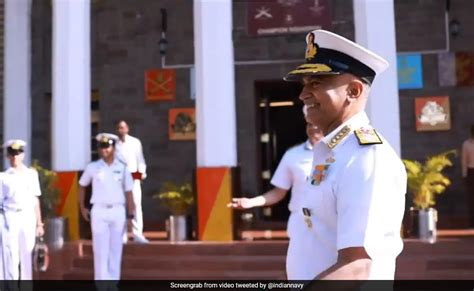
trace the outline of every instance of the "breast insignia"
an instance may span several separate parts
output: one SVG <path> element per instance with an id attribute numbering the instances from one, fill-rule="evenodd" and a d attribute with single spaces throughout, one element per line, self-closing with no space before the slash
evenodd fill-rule
<path id="1" fill-rule="evenodd" d="M 376 129 L 370 128 L 360 128 L 354 131 L 354 133 L 358 140 L 360 145 L 366 145 L 381 144 L 383 143 L 381 139 L 375 130 Z"/>

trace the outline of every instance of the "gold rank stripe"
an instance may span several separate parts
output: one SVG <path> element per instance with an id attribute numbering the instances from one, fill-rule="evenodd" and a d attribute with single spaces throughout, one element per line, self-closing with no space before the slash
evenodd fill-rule
<path id="1" fill-rule="evenodd" d="M 290 72 L 289 74 L 300 74 L 307 73 L 326 72 L 331 72 L 332 70 L 329 66 L 322 64 L 303 64 L 296 69 Z"/>
<path id="2" fill-rule="evenodd" d="M 335 148 L 344 138 L 345 137 L 349 134 L 351 130 L 350 126 L 346 125 L 332 138 L 328 144 L 328 147 L 331 149 Z"/>

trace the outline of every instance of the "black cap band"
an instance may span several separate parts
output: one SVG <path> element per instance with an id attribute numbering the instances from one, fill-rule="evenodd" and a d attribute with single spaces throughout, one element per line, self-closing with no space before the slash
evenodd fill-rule
<path id="1" fill-rule="evenodd" d="M 116 143 L 112 140 L 110 140 L 106 142 L 98 142 L 97 144 L 99 148 L 107 148 L 114 145 Z"/>
<path id="2" fill-rule="evenodd" d="M 376 72 L 366 65 L 350 56 L 341 52 L 335 50 L 324 48 L 318 48 L 318 51 L 315 57 L 310 60 L 307 60 L 307 63 L 321 64 L 325 64 L 332 68 L 332 72 L 350 73 L 365 80 L 370 84 L 375 79 Z"/>
<path id="3" fill-rule="evenodd" d="M 18 155 L 24 152 L 24 148 L 14 149 L 12 147 L 8 147 L 7 150 L 7 154 L 10 155 L 15 156 L 13 155 Z"/>

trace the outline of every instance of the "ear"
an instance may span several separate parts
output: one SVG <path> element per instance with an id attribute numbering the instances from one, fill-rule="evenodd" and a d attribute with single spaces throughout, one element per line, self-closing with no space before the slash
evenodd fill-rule
<path id="1" fill-rule="evenodd" d="M 347 89 L 347 91 L 349 99 L 349 100 L 354 101 L 359 98 L 362 94 L 364 90 L 364 84 L 359 80 L 353 80 L 348 84 Z"/>

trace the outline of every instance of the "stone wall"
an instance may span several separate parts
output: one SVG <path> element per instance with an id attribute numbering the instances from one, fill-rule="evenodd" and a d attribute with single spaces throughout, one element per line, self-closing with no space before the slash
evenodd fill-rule
<path id="1" fill-rule="evenodd" d="M 192 0 L 102 0 L 93 5 L 92 12 L 92 88 L 98 90 L 100 95 L 100 130 L 113 132 L 116 119 L 125 119 L 129 121 L 132 134 L 142 140 L 149 169 L 149 177 L 143 185 L 145 219 L 149 222 L 163 221 L 165 215 L 151 199 L 151 195 L 160 188 L 164 181 L 190 180 L 196 165 L 196 151 L 194 142 L 175 142 L 167 140 L 168 109 L 175 107 L 193 107 L 195 102 L 190 99 L 189 69 L 177 69 L 177 99 L 172 102 L 148 103 L 144 101 L 144 70 L 161 67 L 158 43 L 160 32 L 160 7 L 168 10 L 168 39 L 169 45 L 166 63 L 170 65 L 193 64 L 193 23 Z M 420 90 L 400 90 L 400 108 L 402 136 L 402 154 L 404 158 L 418 159 L 443 150 L 459 147 L 468 134 L 468 124 L 473 123 L 474 99 L 472 88 L 439 88 L 437 81 L 437 54 L 423 53 L 424 88 Z M 255 80 L 279 80 L 296 64 L 254 65 L 235 65 L 236 82 L 238 153 L 239 163 L 242 168 L 242 189 L 244 193 L 257 194 L 261 191 L 259 161 L 259 121 Z M 33 10 L 32 72 L 33 124 L 33 158 L 38 158 L 48 166 L 50 158 L 49 124 L 50 120 L 49 101 L 47 94 L 51 91 L 51 8 L 48 1 L 34 1 Z M 395 5 L 396 14 L 397 46 L 399 51 L 423 51 L 444 49 L 445 41 L 444 14 L 446 1 L 432 0 L 396 0 Z M 254 38 L 246 35 L 246 4 L 242 1 L 234 1 L 234 40 L 236 61 L 284 60 L 303 59 L 304 35 L 298 35 Z M 452 130 L 444 132 L 419 133 L 415 131 L 414 98 L 418 96 L 429 96 L 446 95 L 451 96 Z M 460 164 L 456 161 L 455 167 L 446 171 L 453 179 L 453 186 L 440 197 L 438 207 L 441 212 L 441 218 L 458 216 L 457 225 L 462 225 L 462 220 L 466 213 L 466 197 L 460 181 Z M 474 50 L 473 20 L 469 12 L 474 10 L 474 0 L 452 0 L 450 17 L 456 17 L 462 24 L 461 34 L 450 41 L 451 51 Z M 354 30 L 352 0 L 332 0 L 333 31 L 354 40 Z"/>

